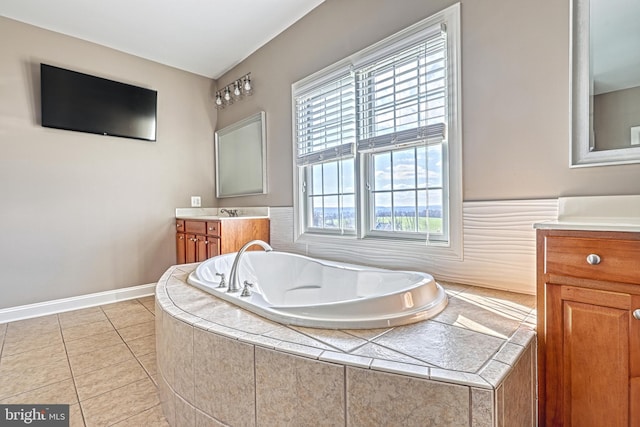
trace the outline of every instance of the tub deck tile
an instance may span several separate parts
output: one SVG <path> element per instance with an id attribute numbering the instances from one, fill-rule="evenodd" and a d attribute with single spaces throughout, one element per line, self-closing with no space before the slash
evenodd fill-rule
<path id="1" fill-rule="evenodd" d="M 353 355 L 331 351 L 325 351 L 320 355 L 319 359 L 323 361 L 352 366 L 364 368 L 369 368 L 373 361 L 373 359 L 368 357 Z"/>
<path id="2" fill-rule="evenodd" d="M 374 341 L 379 344 L 398 351 L 441 368 L 473 373 L 478 371 L 501 347 L 505 340 L 449 325 L 429 321 L 416 323 L 402 328 L 397 328 Z"/>
<path id="3" fill-rule="evenodd" d="M 386 360 L 374 359 L 371 364 L 370 368 L 373 370 L 409 376 L 426 379 L 430 379 L 430 368 L 426 366 L 417 365 Z"/>

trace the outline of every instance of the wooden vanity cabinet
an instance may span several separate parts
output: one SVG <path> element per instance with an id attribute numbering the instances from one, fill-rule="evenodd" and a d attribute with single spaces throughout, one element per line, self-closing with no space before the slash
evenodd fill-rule
<path id="1" fill-rule="evenodd" d="M 247 242 L 256 239 L 262 240 L 268 243 L 270 239 L 270 224 L 268 218 L 238 219 L 230 219 L 212 220 L 176 219 L 176 255 L 178 264 L 200 262 L 212 257 L 222 254 L 236 252 Z"/>
<path id="2" fill-rule="evenodd" d="M 640 233 L 623 232 L 579 231 L 539 229 L 537 235 L 538 392 L 539 426 L 640 426 Z"/>

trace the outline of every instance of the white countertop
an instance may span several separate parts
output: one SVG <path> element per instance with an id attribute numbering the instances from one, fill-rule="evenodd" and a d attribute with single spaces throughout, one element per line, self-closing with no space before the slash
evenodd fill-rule
<path id="1" fill-rule="evenodd" d="M 175 215 L 176 219 L 187 220 L 228 220 L 269 218 L 269 207 L 243 207 L 239 208 L 175 208 Z M 223 209 L 234 210 L 238 211 L 238 217 L 232 217 L 221 210 Z"/>
<path id="2" fill-rule="evenodd" d="M 618 223 L 607 221 L 597 220 L 599 221 L 588 221 L 590 220 L 579 221 L 555 220 L 533 224 L 535 229 L 562 230 L 593 231 L 631 232 L 640 232 L 640 221 L 635 223 Z"/>
<path id="3" fill-rule="evenodd" d="M 236 220 L 257 219 L 269 219 L 269 216 L 243 216 L 231 217 L 227 216 L 205 215 L 195 215 L 197 216 L 189 215 L 183 215 L 179 216 L 176 216 L 176 219 L 185 220 L 203 220 L 207 221 L 220 220 L 226 221 L 229 220 Z"/>
<path id="4" fill-rule="evenodd" d="M 625 196 L 599 196 L 577 197 L 562 197 L 558 199 L 558 220 L 533 224 L 535 229 L 594 231 L 640 232 L 640 196 L 633 195 Z"/>

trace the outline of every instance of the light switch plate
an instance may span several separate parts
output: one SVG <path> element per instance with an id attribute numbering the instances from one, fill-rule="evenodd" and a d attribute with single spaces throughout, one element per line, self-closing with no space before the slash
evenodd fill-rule
<path id="1" fill-rule="evenodd" d="M 199 196 L 191 196 L 191 207 L 201 207 L 201 197 Z"/>
<path id="2" fill-rule="evenodd" d="M 632 145 L 640 145 L 640 126 L 630 127 L 630 132 L 631 136 L 630 143 Z"/>

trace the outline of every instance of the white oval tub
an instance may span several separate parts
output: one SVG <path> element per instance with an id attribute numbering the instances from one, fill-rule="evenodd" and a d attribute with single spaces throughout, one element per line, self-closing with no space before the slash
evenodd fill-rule
<path id="1" fill-rule="evenodd" d="M 437 284 L 431 275 L 419 272 L 387 270 L 321 260 L 285 252 L 264 252 L 252 251 L 243 253 L 237 272 L 240 285 L 247 281 L 254 284 L 251 296 L 241 297 L 240 292 L 227 293 L 225 288 L 217 288 L 221 279 L 215 273 L 223 273 L 228 280 L 236 253 L 221 255 L 204 261 L 188 276 L 188 283 L 216 296 L 269 319 L 286 324 L 309 327 L 338 329 L 361 329 L 386 327 L 403 325 L 427 319 L 437 314 L 446 307 L 448 300 L 443 288 Z"/>

